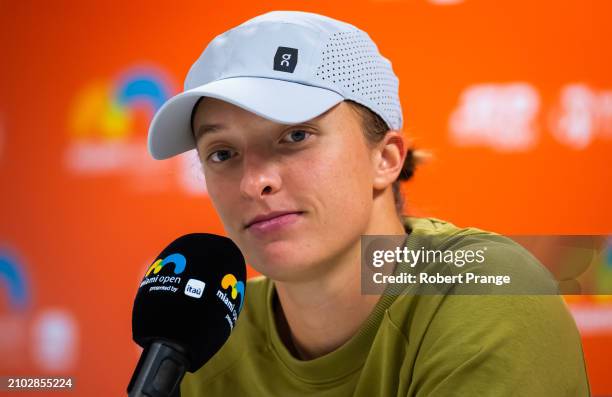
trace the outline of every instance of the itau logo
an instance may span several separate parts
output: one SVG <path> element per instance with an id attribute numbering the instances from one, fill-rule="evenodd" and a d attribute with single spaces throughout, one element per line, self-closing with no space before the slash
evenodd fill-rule
<path id="1" fill-rule="evenodd" d="M 277 49 L 274 59 L 274 70 L 286 72 L 293 73 L 297 64 L 298 58 L 298 49 L 295 48 L 283 47 L 282 46 Z"/>
<path id="2" fill-rule="evenodd" d="M 190 279 L 187 283 L 184 291 L 185 295 L 195 298 L 201 298 L 203 294 L 205 287 L 205 283 L 200 280 L 194 279 Z"/>

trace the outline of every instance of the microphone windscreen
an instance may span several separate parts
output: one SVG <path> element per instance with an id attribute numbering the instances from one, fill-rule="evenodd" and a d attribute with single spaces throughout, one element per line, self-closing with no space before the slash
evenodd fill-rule
<path id="1" fill-rule="evenodd" d="M 225 343 L 235 325 L 245 300 L 246 274 L 246 265 L 243 255 L 233 241 L 228 238 L 211 234 L 195 233 L 180 237 L 163 250 L 148 268 L 135 297 L 132 315 L 132 331 L 134 341 L 144 348 L 155 340 L 167 340 L 181 346 L 185 349 L 190 361 L 189 371 L 194 372 L 207 362 Z"/>

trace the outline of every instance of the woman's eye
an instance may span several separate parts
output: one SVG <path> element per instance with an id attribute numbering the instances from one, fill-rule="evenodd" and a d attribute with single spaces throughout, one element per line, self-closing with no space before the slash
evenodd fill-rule
<path id="1" fill-rule="evenodd" d="M 303 141 L 304 140 L 310 135 L 310 133 L 304 130 L 294 130 L 285 136 L 285 138 L 290 138 L 290 142 L 294 143 Z"/>
<path id="2" fill-rule="evenodd" d="M 209 157 L 213 162 L 218 163 L 223 162 L 227 160 L 232 157 L 231 155 L 231 151 L 229 150 L 220 150 L 213 152 Z"/>

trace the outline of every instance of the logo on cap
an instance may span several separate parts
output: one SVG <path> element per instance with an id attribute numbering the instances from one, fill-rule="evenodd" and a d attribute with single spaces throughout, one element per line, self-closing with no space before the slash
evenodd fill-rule
<path id="1" fill-rule="evenodd" d="M 297 64 L 298 56 L 298 49 L 294 48 L 284 47 L 278 47 L 277 51 L 274 58 L 274 70 L 286 72 L 293 73 L 295 68 Z"/>

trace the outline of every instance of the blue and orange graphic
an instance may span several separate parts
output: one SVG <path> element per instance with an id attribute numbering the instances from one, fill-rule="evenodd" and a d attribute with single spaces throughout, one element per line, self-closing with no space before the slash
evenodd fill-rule
<path id="1" fill-rule="evenodd" d="M 152 273 L 157 274 L 161 271 L 164 266 L 171 263 L 174 264 L 174 273 L 178 275 L 184 271 L 186 264 L 186 260 L 184 256 L 178 253 L 168 255 L 165 259 L 159 259 L 154 262 L 149 268 L 145 276 L 146 277 Z"/>
<path id="2" fill-rule="evenodd" d="M 91 83 L 76 96 L 74 106 L 70 114 L 70 129 L 77 138 L 97 137 L 107 140 L 121 140 L 126 138 L 132 133 L 132 115 L 135 108 L 142 105 L 148 106 L 152 116 L 171 95 L 169 80 L 163 72 L 157 68 L 152 66 L 131 67 L 119 76 L 115 81 L 99 81 Z"/>
<path id="3" fill-rule="evenodd" d="M 596 274 L 596 292 L 601 295 L 596 296 L 597 300 L 603 302 L 612 302 L 612 296 L 609 291 L 612 291 L 612 236 L 607 236 L 606 240 L 604 243 L 600 257 L 600 262 Z"/>
<path id="4" fill-rule="evenodd" d="M 236 299 L 238 294 L 240 294 L 240 303 L 238 311 L 239 312 L 241 311 L 244 299 L 244 284 L 241 280 L 239 282 L 233 274 L 226 274 L 221 281 L 221 285 L 223 289 L 227 289 L 231 287 L 231 295 L 232 299 Z"/>
<path id="5" fill-rule="evenodd" d="M 30 298 L 27 282 L 22 270 L 14 256 L 9 254 L 6 252 L 0 252 L 0 289 L 4 283 L 6 287 L 9 307 L 12 310 L 24 310 L 29 306 Z"/>

